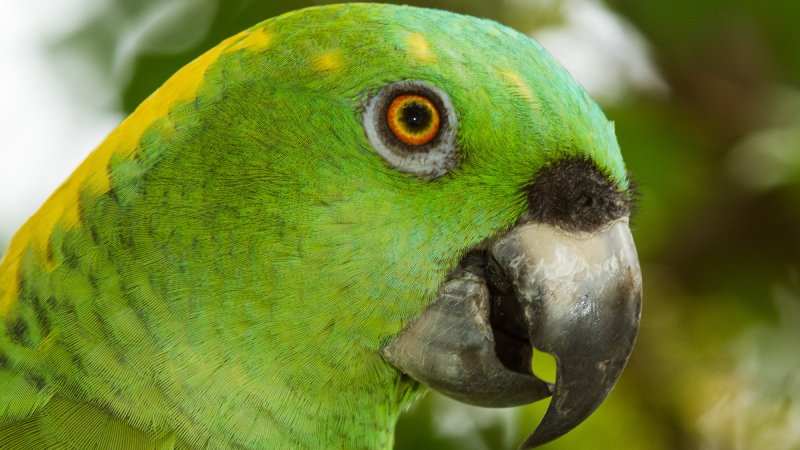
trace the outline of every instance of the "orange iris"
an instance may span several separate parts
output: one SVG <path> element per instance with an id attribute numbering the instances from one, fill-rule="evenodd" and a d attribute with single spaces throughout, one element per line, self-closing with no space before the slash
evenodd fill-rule
<path id="1" fill-rule="evenodd" d="M 398 96 L 392 101 L 387 110 L 387 122 L 390 129 L 399 140 L 408 145 L 423 145 L 432 141 L 436 136 L 440 127 L 440 118 L 438 110 L 431 100 L 423 96 L 414 94 L 406 94 Z"/>

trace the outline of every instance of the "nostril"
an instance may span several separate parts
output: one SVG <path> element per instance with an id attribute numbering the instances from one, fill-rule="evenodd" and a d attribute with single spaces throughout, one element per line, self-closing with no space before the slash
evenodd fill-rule
<path id="1" fill-rule="evenodd" d="M 582 193 L 576 202 L 578 206 L 585 208 L 590 208 L 593 204 L 594 202 L 592 197 L 588 195 Z"/>

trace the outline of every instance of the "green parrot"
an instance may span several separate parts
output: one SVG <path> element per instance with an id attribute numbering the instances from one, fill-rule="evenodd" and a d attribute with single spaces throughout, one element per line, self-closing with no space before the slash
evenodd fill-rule
<path id="1" fill-rule="evenodd" d="M 564 434 L 594 412 L 615 384 L 632 350 L 640 317 L 641 275 L 628 223 L 633 195 L 612 125 L 577 83 L 533 39 L 493 22 L 436 10 L 377 4 L 347 4 L 305 9 L 268 20 L 228 39 L 182 68 L 120 124 L 14 236 L 0 265 L 0 449 L 391 448 L 397 416 L 429 387 L 466 403 L 495 407 L 522 405 L 553 396 L 542 422 L 522 445 L 530 448 Z M 555 384 L 539 380 L 530 364 L 534 349 L 551 353 L 558 363 Z"/>

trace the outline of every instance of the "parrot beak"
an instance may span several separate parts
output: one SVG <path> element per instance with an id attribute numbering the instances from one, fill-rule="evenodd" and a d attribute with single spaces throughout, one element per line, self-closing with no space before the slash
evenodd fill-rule
<path id="1" fill-rule="evenodd" d="M 383 349 L 384 358 L 395 367 L 420 382 L 457 400 L 481 406 L 503 407 L 527 404 L 552 395 L 553 399 L 541 423 L 521 446 L 529 448 L 548 442 L 564 434 L 585 420 L 604 400 L 618 379 L 632 350 L 639 324 L 641 301 L 641 276 L 635 247 L 625 216 L 594 232 L 569 232 L 551 225 L 532 223 L 519 225 L 484 249 L 468 253 L 444 284 L 429 308 Z M 533 348 L 552 354 L 558 363 L 554 387 L 533 375 L 531 364 Z"/>

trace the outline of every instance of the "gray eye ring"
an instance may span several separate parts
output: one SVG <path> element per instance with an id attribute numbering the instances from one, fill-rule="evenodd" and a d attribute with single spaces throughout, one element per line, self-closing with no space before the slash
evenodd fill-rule
<path id="1" fill-rule="evenodd" d="M 418 80 L 407 80 L 388 84 L 368 99 L 362 118 L 365 131 L 370 144 L 389 166 L 400 171 L 413 174 L 428 179 L 435 179 L 445 174 L 457 164 L 458 154 L 456 143 L 457 119 L 450 97 L 445 91 L 427 82 Z M 429 142 L 422 145 L 409 145 L 397 138 L 389 128 L 387 120 L 387 110 L 391 102 L 399 96 L 409 94 L 420 95 L 430 100 L 438 111 L 440 123 L 438 134 Z"/>

